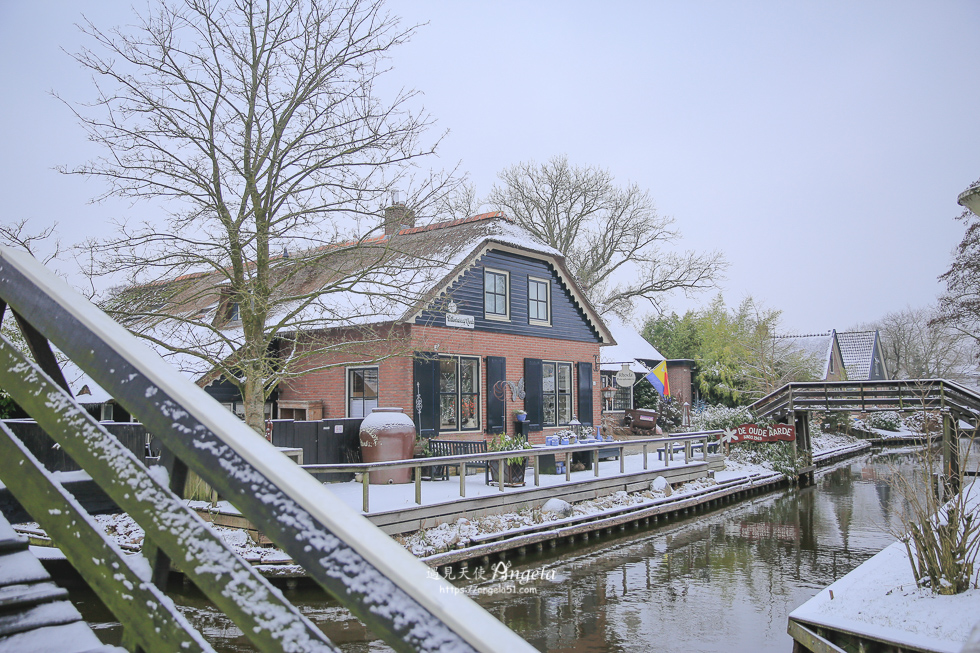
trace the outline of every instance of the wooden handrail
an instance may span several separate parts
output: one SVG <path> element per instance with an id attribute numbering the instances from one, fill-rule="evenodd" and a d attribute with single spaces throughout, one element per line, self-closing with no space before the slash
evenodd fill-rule
<path id="1" fill-rule="evenodd" d="M 341 502 L 309 474 L 295 474 L 295 464 L 125 330 L 26 254 L 0 247 L 0 309 L 8 306 L 33 329 L 65 354 L 162 442 L 163 446 L 222 495 L 321 585 L 395 650 L 532 651 L 532 647 L 466 596 L 452 593 L 447 581 L 432 577 L 429 569 L 376 527 Z M 206 525 L 172 505 L 174 496 L 161 474 L 111 448 L 113 437 L 98 426 L 72 398 L 32 363 L 9 358 L 0 374 L 0 383 L 75 458 L 121 507 L 131 506 L 133 499 L 159 501 L 155 518 L 147 508 L 134 509 L 133 518 L 146 530 L 148 540 L 161 547 L 180 569 L 215 578 L 200 588 L 219 606 L 254 619 L 241 630 L 262 650 L 334 650 L 328 640 L 284 599 L 278 604 L 248 604 L 252 595 L 279 596 L 265 579 L 242 576 L 220 561 L 232 553 L 220 540 L 202 548 L 196 529 Z M 176 519 L 187 538 L 168 543 L 168 518 Z M 14 493 L 25 480 L 16 474 L 2 479 Z M 127 631 L 138 629 L 131 616 L 117 614 Z M 32 401 L 29 394 L 42 387 L 47 400 Z M 77 436 L 57 425 L 61 421 L 79 427 Z M 3 342 L 2 349 L 13 357 L 16 347 Z M 122 483 L 113 482 L 112 474 L 121 474 Z M 110 591 L 123 595 L 125 584 Z M 161 650 L 161 646 L 148 643 L 147 650 Z M 83 453 L 84 444 L 92 450 L 89 457 Z"/>

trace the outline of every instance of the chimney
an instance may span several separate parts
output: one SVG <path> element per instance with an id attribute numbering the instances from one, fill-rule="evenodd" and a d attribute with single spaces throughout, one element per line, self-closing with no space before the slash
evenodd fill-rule
<path id="1" fill-rule="evenodd" d="M 392 205 L 385 208 L 384 213 L 384 230 L 386 236 L 394 234 L 404 228 L 415 227 L 415 212 L 407 208 L 405 204 L 398 201 L 398 191 L 392 191 Z"/>

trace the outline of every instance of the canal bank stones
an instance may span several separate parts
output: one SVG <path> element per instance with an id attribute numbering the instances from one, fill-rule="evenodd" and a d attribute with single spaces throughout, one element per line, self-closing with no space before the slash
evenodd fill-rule
<path id="1" fill-rule="evenodd" d="M 651 491 L 663 494 L 669 497 L 672 493 L 672 489 L 670 485 L 663 476 L 658 476 L 651 482 L 650 487 Z"/>
<path id="2" fill-rule="evenodd" d="M 550 498 L 541 508 L 542 513 L 552 513 L 556 514 L 561 518 L 571 517 L 573 513 L 573 508 L 571 504 L 563 500 L 556 498 Z"/>

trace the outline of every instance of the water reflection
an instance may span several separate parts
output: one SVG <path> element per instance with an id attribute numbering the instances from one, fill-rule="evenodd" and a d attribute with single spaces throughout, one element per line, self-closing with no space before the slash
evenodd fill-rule
<path id="1" fill-rule="evenodd" d="M 554 569 L 553 579 L 529 582 L 525 594 L 475 594 L 496 582 L 462 583 L 479 603 L 542 651 L 611 652 L 767 651 L 787 653 L 793 644 L 786 632 L 786 616 L 796 607 L 895 540 L 888 532 L 899 529 L 904 501 L 885 481 L 892 473 L 907 474 L 919 464 L 914 451 L 872 454 L 818 475 L 814 487 L 786 490 L 647 530 L 621 532 L 557 554 L 522 557 L 514 570 Z M 388 650 L 355 619 L 316 588 L 287 592 L 288 597 L 346 651 Z M 222 651 L 252 651 L 238 629 L 191 588 L 172 594 L 192 622 Z"/>

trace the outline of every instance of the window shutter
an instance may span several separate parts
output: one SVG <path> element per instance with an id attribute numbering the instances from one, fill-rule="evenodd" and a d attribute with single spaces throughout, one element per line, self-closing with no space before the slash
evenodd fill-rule
<path id="1" fill-rule="evenodd" d="M 592 363 L 581 362 L 577 363 L 578 371 L 578 413 L 577 418 L 582 424 L 593 425 L 593 388 L 592 381 L 593 367 Z"/>
<path id="2" fill-rule="evenodd" d="M 525 395 L 524 403 L 530 431 L 542 431 L 543 415 L 543 384 L 542 359 L 524 358 L 524 365 Z"/>
<path id="3" fill-rule="evenodd" d="M 487 356 L 486 362 L 487 370 L 486 406 L 487 410 L 486 419 L 487 433 L 494 434 L 504 433 L 506 429 L 506 369 L 506 357 Z"/>
<path id="4" fill-rule="evenodd" d="M 416 431 L 419 437 L 433 438 L 439 436 L 439 363 L 437 354 L 429 352 L 415 352 L 413 364 L 414 377 L 413 398 L 413 420 L 416 425 Z"/>

